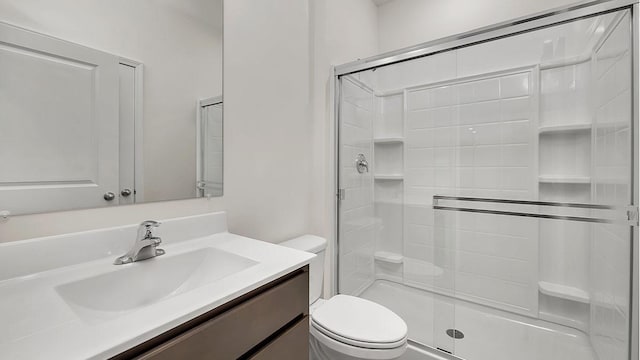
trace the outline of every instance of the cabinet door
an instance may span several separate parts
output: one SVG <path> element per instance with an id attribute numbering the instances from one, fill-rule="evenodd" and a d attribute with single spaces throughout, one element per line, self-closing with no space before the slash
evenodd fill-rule
<path id="1" fill-rule="evenodd" d="M 309 359 L 309 317 L 307 316 L 287 330 L 281 335 L 272 341 L 248 359 L 252 360 L 279 360 L 283 359 L 298 360 L 305 360 Z"/>
<path id="2" fill-rule="evenodd" d="M 254 349 L 260 348 L 267 339 L 278 333 L 284 328 L 298 319 L 303 319 L 308 313 L 308 272 L 305 271 L 287 281 L 272 288 L 240 304 L 204 323 L 193 328 L 179 335 L 142 355 L 137 359 L 146 360 L 171 360 L 178 359 L 201 360 L 213 359 L 218 360 L 229 360 L 241 358 Z M 307 341 L 304 346 L 309 346 Z"/>
<path id="3" fill-rule="evenodd" d="M 118 120 L 119 87 L 118 58 L 109 54 L 4 24 L 0 24 L 0 119 L 0 210 L 7 210 L 15 214 L 115 205 L 118 201 Z M 108 202 L 103 195 L 108 192 L 116 194 L 114 200 Z"/>

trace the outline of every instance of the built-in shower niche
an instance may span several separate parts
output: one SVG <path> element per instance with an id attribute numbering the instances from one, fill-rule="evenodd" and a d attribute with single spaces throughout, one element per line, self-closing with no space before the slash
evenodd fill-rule
<path id="1" fill-rule="evenodd" d="M 538 137 L 539 158 L 538 163 L 538 199 L 544 201 L 591 204 L 592 134 L 592 111 L 589 103 L 591 80 L 591 56 L 594 44 L 587 46 L 582 55 L 571 57 L 564 56 L 566 43 L 564 38 L 557 38 L 553 44 L 556 61 L 540 63 L 540 115 Z M 590 311 L 589 274 L 590 227 L 588 223 L 554 220 L 545 220 L 539 222 L 539 245 L 538 298 L 539 317 L 549 321 L 587 331 Z M 587 211 L 578 215 L 590 216 Z"/>
<path id="2" fill-rule="evenodd" d="M 392 140 L 402 140 L 404 136 L 404 113 L 403 109 L 404 99 L 403 92 L 396 91 L 387 93 L 376 93 L 376 114 L 373 125 L 373 132 L 374 138 L 382 141 L 386 139 Z"/>
<path id="3" fill-rule="evenodd" d="M 376 94 L 376 112 L 373 123 L 374 162 L 374 196 L 375 216 L 380 222 L 376 236 L 375 268 L 377 274 L 384 278 L 390 279 L 401 280 L 403 271 L 403 224 L 404 202 L 404 97 L 403 92 L 380 93 Z"/>
<path id="4" fill-rule="evenodd" d="M 374 140 L 374 167 L 375 171 L 374 175 L 377 179 L 384 180 L 390 180 L 394 178 L 401 181 L 404 174 L 403 167 L 403 144 L 401 140 L 395 140 L 392 142 L 387 140 L 383 141 L 378 140 Z"/>
<path id="5" fill-rule="evenodd" d="M 570 184 L 589 184 L 591 181 L 590 176 L 591 170 L 591 131 L 558 131 L 556 132 L 545 132 L 540 134 L 540 140 L 539 144 L 540 150 L 539 180 L 541 184 L 549 183 Z M 590 189 L 585 189 L 588 193 Z"/>

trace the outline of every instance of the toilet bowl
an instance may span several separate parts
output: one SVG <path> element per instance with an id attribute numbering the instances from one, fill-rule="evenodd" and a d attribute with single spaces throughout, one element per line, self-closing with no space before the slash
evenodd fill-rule
<path id="1" fill-rule="evenodd" d="M 326 240 L 316 236 L 306 235 L 280 244 L 280 245 L 317 254 L 310 264 L 310 359 L 317 360 L 348 360 L 367 359 L 386 360 L 395 359 L 404 354 L 407 344 L 407 327 L 405 322 L 396 314 L 387 308 L 371 301 L 348 295 L 338 295 L 326 300 L 320 298 L 323 280 L 324 262 L 324 255 L 326 247 Z"/>

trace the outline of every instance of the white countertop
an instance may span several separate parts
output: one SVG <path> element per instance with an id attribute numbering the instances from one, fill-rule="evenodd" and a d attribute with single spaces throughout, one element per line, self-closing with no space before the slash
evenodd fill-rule
<path id="1" fill-rule="evenodd" d="M 284 275 L 309 263 L 315 255 L 228 233 L 225 225 L 214 230 L 225 230 L 208 235 L 200 236 L 187 240 L 171 241 L 161 246 L 167 253 L 161 258 L 178 255 L 200 249 L 213 248 L 254 260 L 256 264 L 231 275 L 205 284 L 192 290 L 166 297 L 152 304 L 117 314 L 99 321 L 90 321 L 80 316 L 56 291 L 56 286 L 112 271 L 114 258 L 111 254 L 85 262 L 75 259 L 74 263 L 63 266 L 42 269 L 34 273 L 22 272 L 16 277 L 0 280 L 0 359 L 105 359 L 118 354 Z M 143 266 L 156 258 L 139 262 L 121 266 Z M 208 216 L 222 216 L 224 221 L 224 212 Z M 179 230 L 176 222 L 172 227 Z M 151 280 L 161 282 L 162 278 Z M 175 234 L 169 231 L 171 238 Z M 39 256 L 48 256 L 40 252 Z"/>

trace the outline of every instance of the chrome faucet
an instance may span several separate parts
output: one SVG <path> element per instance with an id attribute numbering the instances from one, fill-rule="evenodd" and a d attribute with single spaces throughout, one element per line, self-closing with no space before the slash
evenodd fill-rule
<path id="1" fill-rule="evenodd" d="M 139 226 L 135 242 L 130 250 L 125 254 L 117 258 L 114 263 L 116 265 L 126 264 L 134 262 L 140 261 L 165 254 L 165 250 L 157 248 L 161 243 L 161 237 L 153 237 L 152 229 L 157 227 L 162 223 L 152 220 L 148 220 L 141 223 Z"/>

